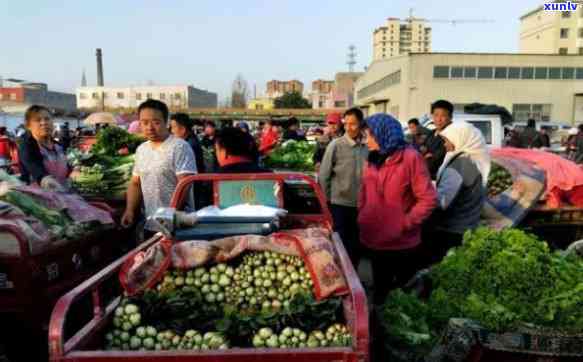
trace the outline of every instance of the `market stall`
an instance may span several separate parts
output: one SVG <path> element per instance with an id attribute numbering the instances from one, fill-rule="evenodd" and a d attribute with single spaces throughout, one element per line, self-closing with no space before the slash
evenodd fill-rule
<path id="1" fill-rule="evenodd" d="M 116 218 L 120 217 L 125 205 L 125 195 L 132 172 L 134 161 L 134 154 L 137 148 L 144 140 L 140 137 L 129 133 L 122 128 L 114 127 L 107 127 L 98 133 L 95 144 L 92 145 L 90 150 L 85 152 L 77 149 L 70 151 L 68 155 L 69 160 L 75 170 L 72 176 L 72 187 L 87 200 L 100 202 L 104 202 L 114 209 Z"/>
<path id="2" fill-rule="evenodd" d="M 489 195 L 484 214 L 488 226 L 496 228 L 518 226 L 530 229 L 557 248 L 566 248 L 570 243 L 583 238 L 583 169 L 571 161 L 543 151 L 507 148 L 492 151 L 493 168 L 489 178 Z"/>
<path id="3" fill-rule="evenodd" d="M 0 307 L 4 328 L 0 333 L 2 342 L 8 350 L 8 354 L 45 352 L 41 347 L 23 351 L 12 350 L 18 346 L 18 339 L 42 335 L 53 305 L 59 297 L 120 255 L 120 242 L 117 231 L 108 206 L 100 204 L 89 204 L 77 195 L 56 193 L 21 184 L 16 178 L 4 174 L 0 176 L 0 249 Z M 28 360 L 36 360 L 40 357 L 34 354 Z"/>

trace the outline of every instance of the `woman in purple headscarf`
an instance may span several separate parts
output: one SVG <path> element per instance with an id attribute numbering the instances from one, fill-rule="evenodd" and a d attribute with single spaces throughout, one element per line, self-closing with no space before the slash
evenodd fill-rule
<path id="1" fill-rule="evenodd" d="M 423 157 L 414 149 L 406 144 L 400 122 L 386 114 L 375 114 L 365 120 L 367 127 L 367 145 L 369 149 L 368 163 L 364 172 L 359 200 L 359 221 L 361 243 L 369 250 L 372 264 L 375 295 L 374 300 L 377 305 L 383 303 L 389 291 L 406 283 L 414 274 L 419 263 L 419 248 L 421 241 L 421 224 L 426 220 L 437 205 L 437 193 L 431 181 L 430 175 Z"/>

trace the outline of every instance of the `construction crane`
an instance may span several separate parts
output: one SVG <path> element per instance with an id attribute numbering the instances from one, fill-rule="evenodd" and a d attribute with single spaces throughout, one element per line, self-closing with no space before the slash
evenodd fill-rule
<path id="1" fill-rule="evenodd" d="M 414 20 L 418 20 L 426 22 L 435 23 L 446 23 L 450 24 L 454 26 L 458 24 L 479 23 L 494 23 L 496 20 L 486 19 L 432 19 L 418 18 L 414 18 L 413 13 L 413 8 L 410 8 L 409 14 L 409 18 L 405 20 L 410 22 Z"/>

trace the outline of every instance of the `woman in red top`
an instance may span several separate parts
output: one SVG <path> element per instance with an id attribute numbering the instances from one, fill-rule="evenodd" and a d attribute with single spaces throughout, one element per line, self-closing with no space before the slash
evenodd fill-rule
<path id="1" fill-rule="evenodd" d="M 7 134 L 7 130 L 6 127 L 0 127 L 0 162 L 7 166 L 11 165 L 12 161 L 12 156 L 14 152 L 15 147 L 16 147 L 15 143 L 11 140 Z"/>
<path id="2" fill-rule="evenodd" d="M 374 300 L 377 305 L 382 304 L 390 290 L 403 285 L 414 275 L 418 261 L 419 248 L 421 241 L 421 224 L 426 220 L 437 205 L 437 193 L 431 181 L 430 175 L 423 157 L 414 149 L 406 144 L 400 122 L 387 114 L 376 114 L 366 119 L 367 128 L 367 145 L 369 149 L 368 163 L 364 171 L 359 199 L 359 221 L 361 243 L 369 250 L 372 264 L 375 295 Z"/>
<path id="3" fill-rule="evenodd" d="M 273 121 L 269 120 L 266 125 L 261 136 L 259 148 L 260 155 L 268 155 L 275 147 L 279 141 L 279 134 L 276 127 L 273 122 Z"/>

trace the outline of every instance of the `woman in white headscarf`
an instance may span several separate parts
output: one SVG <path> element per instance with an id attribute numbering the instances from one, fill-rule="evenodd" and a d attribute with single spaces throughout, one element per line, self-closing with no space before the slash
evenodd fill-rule
<path id="1" fill-rule="evenodd" d="M 455 122 L 443 130 L 440 134 L 444 141 L 447 152 L 444 160 L 437 174 L 437 188 L 439 200 L 438 210 L 434 216 L 431 229 L 432 248 L 430 262 L 437 262 L 444 256 L 450 248 L 461 245 L 464 233 L 477 227 L 479 223 L 481 210 L 486 199 L 486 187 L 491 165 L 491 161 L 484 138 L 480 131 L 472 125 L 466 122 Z"/>

